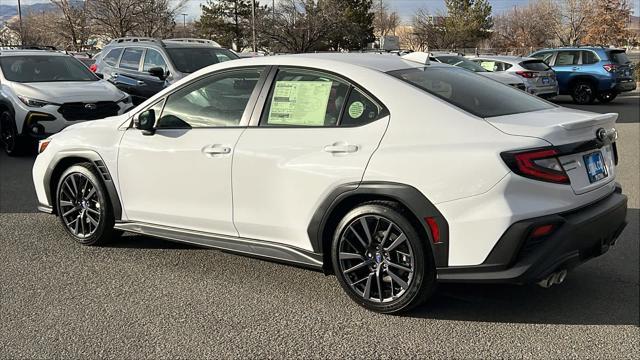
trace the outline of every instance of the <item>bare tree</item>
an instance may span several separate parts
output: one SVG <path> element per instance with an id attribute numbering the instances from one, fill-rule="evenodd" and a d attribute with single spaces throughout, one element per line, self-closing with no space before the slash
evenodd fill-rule
<path id="1" fill-rule="evenodd" d="M 56 29 L 63 34 L 60 35 L 70 40 L 70 47 L 77 51 L 81 49 L 83 45 L 87 42 L 89 35 L 88 9 L 89 1 L 87 0 L 81 3 L 68 0 L 50 0 L 57 8 L 61 15 L 59 18 L 55 19 Z"/>
<path id="2" fill-rule="evenodd" d="M 622 45 L 626 43 L 629 33 L 627 29 L 627 24 L 631 11 L 631 6 L 627 0 L 594 0 L 594 7 L 590 23 L 585 37 L 583 42 L 590 43 L 608 45 Z"/>
<path id="3" fill-rule="evenodd" d="M 90 3 L 90 16 L 101 33 L 111 38 L 122 37 L 132 34 L 139 24 L 139 16 L 141 16 L 142 8 L 139 0 L 98 0 Z"/>
<path id="4" fill-rule="evenodd" d="M 539 0 L 522 7 L 515 7 L 511 10 L 496 17 L 494 23 L 493 42 L 497 47 L 506 48 L 534 48 L 550 46 L 555 36 L 556 17 L 559 11 L 558 4 L 550 0 Z"/>
<path id="5" fill-rule="evenodd" d="M 138 25 L 133 32 L 136 35 L 151 37 L 166 37 L 172 34 L 175 27 L 175 18 L 184 8 L 188 0 L 179 0 L 174 2 L 169 0 L 143 0 L 138 2 L 140 7 L 137 21 Z"/>
<path id="6" fill-rule="evenodd" d="M 554 31 L 557 38 L 563 45 L 576 45 L 586 36 L 593 10 L 595 5 L 594 0 L 562 0 L 559 4 L 559 10 L 554 18 L 555 22 Z"/>
<path id="7" fill-rule="evenodd" d="M 373 11 L 375 15 L 373 20 L 374 32 L 379 36 L 391 35 L 395 35 L 397 29 L 400 24 L 400 17 L 396 11 L 391 11 L 385 0 L 374 0 L 374 4 Z"/>
<path id="8" fill-rule="evenodd" d="M 335 11 L 337 7 L 331 6 L 331 1 L 297 0 L 282 0 L 278 4 L 274 15 L 262 17 L 260 25 L 260 34 L 271 41 L 275 48 L 279 47 L 288 52 L 301 53 L 313 51 L 322 47 L 334 27 L 339 26 L 340 15 Z"/>

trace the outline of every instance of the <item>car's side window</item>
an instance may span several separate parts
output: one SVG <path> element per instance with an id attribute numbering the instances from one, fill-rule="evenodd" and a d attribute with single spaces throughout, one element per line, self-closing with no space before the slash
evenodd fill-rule
<path id="1" fill-rule="evenodd" d="M 580 51 L 559 51 L 555 62 L 555 66 L 565 66 L 578 65 L 579 63 L 580 55 Z"/>
<path id="2" fill-rule="evenodd" d="M 350 85 L 345 81 L 324 72 L 301 69 L 281 69 L 277 74 L 269 93 L 260 122 L 260 126 L 337 126 Z"/>
<path id="3" fill-rule="evenodd" d="M 162 129 L 171 128 L 181 128 L 222 127 L 235 126 L 239 125 L 248 102 L 263 72 L 263 68 L 248 68 L 228 71 L 198 80 L 178 90 L 168 97 L 161 116 L 157 121 L 156 128 Z"/>
<path id="4" fill-rule="evenodd" d="M 594 64 L 598 62 L 599 60 L 595 54 L 593 52 L 589 51 L 582 51 L 582 64 Z"/>
<path id="5" fill-rule="evenodd" d="M 107 53 L 103 60 L 105 63 L 111 66 L 116 66 L 116 65 L 121 54 L 123 49 L 121 48 L 115 48 L 117 49 L 113 49 Z"/>
<path id="6" fill-rule="evenodd" d="M 358 126 L 377 120 L 381 114 L 382 108 L 361 91 L 356 88 L 353 88 L 348 97 L 345 110 L 342 115 L 340 123 L 340 126 Z"/>
<path id="7" fill-rule="evenodd" d="M 167 70 L 167 66 L 162 55 L 158 51 L 151 49 L 147 49 L 145 55 L 143 66 L 143 71 L 148 72 L 151 68 L 160 67 L 165 71 Z"/>
<path id="8" fill-rule="evenodd" d="M 507 63 L 503 62 L 499 62 L 500 65 L 499 70 L 500 71 L 505 71 L 512 67 L 512 64 Z"/>
<path id="9" fill-rule="evenodd" d="M 143 50 L 142 48 L 126 48 L 120 60 L 119 67 L 124 69 L 135 70 L 139 70 L 140 61 L 142 56 Z"/>
<path id="10" fill-rule="evenodd" d="M 483 67 L 485 70 L 493 72 L 494 71 L 496 71 L 496 62 L 494 61 L 486 60 L 482 60 L 479 65 Z"/>

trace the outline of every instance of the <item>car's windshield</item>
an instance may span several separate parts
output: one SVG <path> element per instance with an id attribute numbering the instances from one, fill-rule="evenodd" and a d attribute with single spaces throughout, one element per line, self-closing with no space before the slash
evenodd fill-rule
<path id="1" fill-rule="evenodd" d="M 24 56 L 5 56 L 0 58 L 0 65 L 5 78 L 10 81 L 27 83 L 34 82 L 82 81 L 98 81 L 99 79 L 84 65 L 79 61 L 71 56 L 47 55 L 36 55 L 30 56 L 26 55 Z"/>
<path id="2" fill-rule="evenodd" d="M 453 68 L 435 67 L 425 67 L 423 68 L 413 68 L 391 71 L 389 74 L 440 98 L 459 108 L 479 117 L 485 118 L 512 114 L 551 109 L 553 105 L 519 90 L 465 70 Z"/>
<path id="3" fill-rule="evenodd" d="M 167 51 L 171 59 L 177 70 L 183 73 L 191 73 L 210 65 L 239 58 L 239 57 L 227 49 L 219 48 L 214 48 L 210 47 L 206 48 L 200 48 L 183 47 L 179 48 L 168 48 Z"/>
<path id="4" fill-rule="evenodd" d="M 461 56 L 456 56 L 453 55 L 449 56 L 435 56 L 440 62 L 460 67 L 469 70 L 476 72 L 487 72 L 487 70 L 478 64 Z"/>
<path id="5" fill-rule="evenodd" d="M 625 51 L 621 50 L 622 51 L 610 51 L 609 54 L 611 61 L 615 63 L 616 64 L 625 65 L 631 62 L 628 57 Z"/>

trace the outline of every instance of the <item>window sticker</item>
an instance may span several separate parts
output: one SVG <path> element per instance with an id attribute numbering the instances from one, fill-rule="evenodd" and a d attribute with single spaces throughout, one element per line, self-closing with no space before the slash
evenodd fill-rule
<path id="1" fill-rule="evenodd" d="M 325 120 L 325 116 L 331 90 L 332 81 L 277 81 L 274 90 L 267 124 L 287 125 L 324 126 Z"/>
<path id="2" fill-rule="evenodd" d="M 493 61 L 483 61 L 482 63 L 481 61 L 481 66 L 486 70 L 492 72 L 496 70 L 496 63 Z"/>
<path id="3" fill-rule="evenodd" d="M 348 112 L 350 117 L 354 119 L 361 117 L 364 111 L 364 104 L 361 102 L 357 101 L 352 103 L 349 107 Z"/>

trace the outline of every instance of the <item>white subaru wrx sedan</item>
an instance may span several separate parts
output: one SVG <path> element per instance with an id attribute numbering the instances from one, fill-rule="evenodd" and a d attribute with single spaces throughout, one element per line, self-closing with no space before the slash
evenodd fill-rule
<path id="1" fill-rule="evenodd" d="M 126 231 L 211 247 L 317 269 L 335 275 L 347 294 L 359 304 L 374 311 L 389 313 L 407 310 L 428 298 L 438 282 L 561 283 L 569 269 L 608 250 L 626 225 L 627 200 L 615 180 L 617 159 L 615 122 L 617 114 L 597 114 L 566 109 L 460 68 L 385 55 L 361 54 L 315 54 L 244 59 L 210 66 L 191 75 L 147 100 L 128 114 L 74 125 L 40 143 L 40 152 L 32 171 L 41 211 L 57 214 L 69 236 L 84 245 L 99 245 Z"/>

